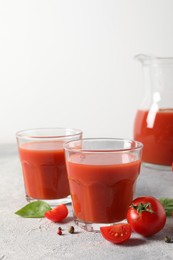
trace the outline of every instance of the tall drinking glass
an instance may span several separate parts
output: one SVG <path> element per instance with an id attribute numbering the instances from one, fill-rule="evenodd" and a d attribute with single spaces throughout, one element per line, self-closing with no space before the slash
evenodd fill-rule
<path id="1" fill-rule="evenodd" d="M 67 203 L 71 202 L 68 179 L 66 170 L 64 149 L 63 146 L 65 142 L 72 140 L 77 140 L 82 138 L 82 133 L 80 130 L 63 128 L 42 128 L 40 129 L 33 129 L 20 131 L 16 134 L 20 159 L 23 172 L 23 176 L 27 201 L 38 200 L 43 200 L 47 201 L 51 205 L 55 205 L 63 203 Z"/>
<path id="2" fill-rule="evenodd" d="M 132 140 L 99 138 L 97 139 L 84 139 L 76 141 L 70 141 L 64 145 L 65 150 L 67 170 L 73 207 L 74 219 L 76 224 L 88 231 L 99 231 L 100 226 L 113 224 L 121 221 L 125 219 L 128 208 L 133 199 L 136 181 L 140 172 L 141 158 L 141 154 L 143 146 L 141 143 Z"/>

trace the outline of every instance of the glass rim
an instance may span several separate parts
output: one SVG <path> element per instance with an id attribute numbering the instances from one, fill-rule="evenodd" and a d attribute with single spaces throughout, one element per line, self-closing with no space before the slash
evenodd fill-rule
<path id="1" fill-rule="evenodd" d="M 125 152 L 139 150 L 143 148 L 143 144 L 142 143 L 132 139 L 114 138 L 83 138 L 79 140 L 71 140 L 65 143 L 64 142 L 63 148 L 67 151 L 77 152 L 86 153 L 114 153 Z M 84 141 L 93 141 L 91 140 L 95 141 L 94 140 L 98 141 L 98 140 L 102 141 L 100 140 L 120 141 L 118 142 L 122 141 L 129 142 L 136 144 L 136 147 L 127 148 L 117 149 L 86 149 L 73 147 L 69 147 L 69 144 L 72 143 Z"/>
<path id="2" fill-rule="evenodd" d="M 165 57 L 163 56 L 146 55 L 144 55 L 146 54 L 138 54 L 134 56 L 135 59 L 141 62 L 142 62 L 143 65 L 150 65 L 154 67 L 155 66 L 168 65 L 170 65 L 168 64 L 173 65 L 173 55 L 172 57 L 170 56 Z"/>
<path id="3" fill-rule="evenodd" d="M 47 139 L 60 138 L 65 138 L 77 136 L 82 134 L 83 133 L 82 130 L 77 129 L 75 128 L 57 127 L 47 127 L 43 128 L 36 128 L 24 129 L 16 132 L 16 137 L 19 138 L 25 138 L 38 139 L 42 139 L 49 138 Z M 46 135 L 30 134 L 30 132 L 39 131 L 47 131 L 45 130 L 49 131 L 53 130 L 54 131 L 58 130 L 65 131 L 69 131 L 73 132 L 74 130 L 74 133 L 66 134 L 59 134 Z"/>

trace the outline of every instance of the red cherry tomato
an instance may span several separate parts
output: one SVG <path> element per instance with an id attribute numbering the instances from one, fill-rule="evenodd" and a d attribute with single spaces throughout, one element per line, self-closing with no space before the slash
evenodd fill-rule
<path id="1" fill-rule="evenodd" d="M 149 236 L 153 235 L 161 230 L 164 226 L 166 222 L 166 214 L 164 209 L 161 203 L 157 199 L 153 197 L 148 196 L 146 197 L 140 197 L 134 200 L 133 200 L 132 204 L 129 208 L 127 214 L 127 220 L 128 222 L 131 226 L 132 230 L 144 236 Z"/>
<path id="2" fill-rule="evenodd" d="M 131 228 L 129 224 L 125 224 L 121 223 L 123 224 L 116 224 L 111 226 L 101 227 L 100 228 L 101 233 L 104 238 L 109 241 L 116 244 L 124 243 L 126 241 L 130 238 L 132 232 Z"/>
<path id="3" fill-rule="evenodd" d="M 54 222 L 60 222 L 67 217 L 68 213 L 68 209 L 66 205 L 62 204 L 60 205 L 59 205 L 51 210 L 46 212 L 45 215 L 45 217 Z"/>

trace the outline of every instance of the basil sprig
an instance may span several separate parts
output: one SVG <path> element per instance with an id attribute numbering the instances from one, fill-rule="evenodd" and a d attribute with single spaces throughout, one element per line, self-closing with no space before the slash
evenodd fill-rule
<path id="1" fill-rule="evenodd" d="M 50 210 L 52 209 L 49 204 L 43 201 L 36 201 L 32 202 L 23 207 L 14 213 L 22 217 L 27 218 L 40 218 L 44 217 L 45 212 Z"/>
<path id="2" fill-rule="evenodd" d="M 173 214 L 173 199 L 167 198 L 160 198 L 159 200 L 163 206 L 165 210 L 167 216 L 172 216 Z"/>

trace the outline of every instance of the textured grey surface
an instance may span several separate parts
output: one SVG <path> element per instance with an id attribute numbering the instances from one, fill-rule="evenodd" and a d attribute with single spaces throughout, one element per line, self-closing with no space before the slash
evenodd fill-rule
<path id="1" fill-rule="evenodd" d="M 84 231 L 75 226 L 76 233 L 72 235 L 66 231 L 69 225 L 73 225 L 71 207 L 69 206 L 70 213 L 66 221 L 62 225 L 64 236 L 58 236 L 56 232 L 59 225 L 51 222 L 46 219 L 24 219 L 14 214 L 15 211 L 26 204 L 24 193 L 23 183 L 19 161 L 15 145 L 0 145 L 0 260 L 9 259 L 25 260 L 34 259 L 102 259 L 138 259 L 158 259 L 173 259 L 173 244 L 168 244 L 163 241 L 164 235 L 173 236 L 173 218 L 168 218 L 165 228 L 162 231 L 151 238 L 146 239 L 136 234 L 132 234 L 132 238 L 124 245 L 115 245 L 110 243 L 103 239 L 99 233 L 92 233 Z M 136 188 L 136 197 L 143 195 L 150 195 L 158 197 L 173 197 L 173 173 L 149 170 L 143 167 Z"/>

